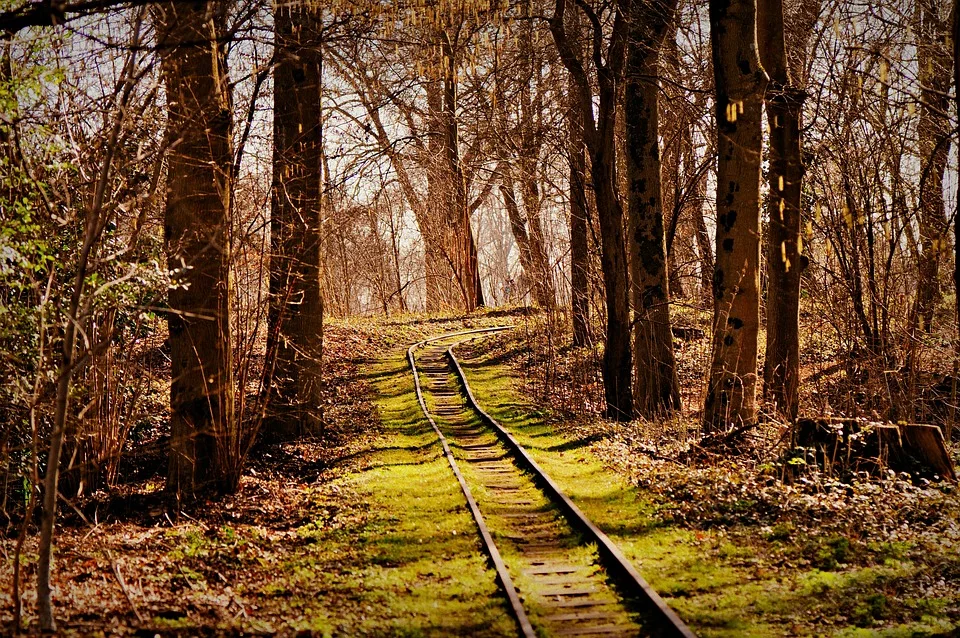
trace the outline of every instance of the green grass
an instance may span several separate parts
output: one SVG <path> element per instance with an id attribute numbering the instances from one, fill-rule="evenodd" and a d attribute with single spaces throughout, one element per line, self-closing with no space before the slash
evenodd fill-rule
<path id="1" fill-rule="evenodd" d="M 369 369 L 386 432 L 357 470 L 318 489 L 314 499 L 318 508 L 332 503 L 341 509 L 330 527 L 317 520 L 305 524 L 295 531 L 304 541 L 303 551 L 290 556 L 285 565 L 285 583 L 263 583 L 262 596 L 288 596 L 291 608 L 300 612 L 291 628 L 343 635 L 441 636 L 452 635 L 503 636 L 516 635 L 516 628 L 496 587 L 495 575 L 480 550 L 474 523 L 434 433 L 418 407 L 404 356 L 397 354 Z"/>

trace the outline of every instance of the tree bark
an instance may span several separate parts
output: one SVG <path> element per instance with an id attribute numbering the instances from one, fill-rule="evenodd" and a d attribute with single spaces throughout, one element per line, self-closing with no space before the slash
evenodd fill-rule
<path id="1" fill-rule="evenodd" d="M 952 11 L 953 72 L 955 105 L 957 113 L 960 113 L 960 0 L 954 0 Z M 960 344 L 960 213 L 954 216 L 954 265 L 955 307 L 958 332 L 957 339 Z M 960 180 L 958 180 L 957 189 L 957 205 L 960 210 Z M 955 145 L 958 151 L 958 166 L 960 166 L 960 143 Z"/>
<path id="2" fill-rule="evenodd" d="M 570 243 L 571 257 L 571 305 L 573 340 L 573 345 L 579 347 L 587 346 L 591 341 L 589 301 L 590 295 L 590 262 L 588 236 L 588 219 L 589 211 L 587 203 L 585 179 L 586 175 L 582 122 L 579 106 L 571 104 L 568 108 L 568 120 L 570 128 L 569 151 Z M 570 88 L 570 101 L 574 102 L 577 94 Z"/>
<path id="3" fill-rule="evenodd" d="M 321 427 L 320 398 L 322 364 L 323 304 L 320 287 L 321 205 L 323 178 L 321 99 L 321 69 L 320 16 L 315 9 L 302 6 L 277 6 L 274 18 L 276 62 L 274 69 L 274 140 L 271 215 L 270 312 L 267 352 L 274 359 L 265 435 L 274 440 L 289 440 L 308 433 L 318 433 Z"/>
<path id="4" fill-rule="evenodd" d="M 659 139 L 659 56 L 666 32 L 676 9 L 676 0 L 633 1 L 629 5 L 631 26 L 627 53 L 625 99 L 627 166 L 629 188 L 628 213 L 630 267 L 634 315 L 634 403 L 639 416 L 652 419 L 668 415 L 680 407 L 679 385 L 676 372 L 669 308 L 669 282 L 662 202 Z"/>
<path id="5" fill-rule="evenodd" d="M 528 280 L 535 277 L 535 271 L 532 261 L 530 242 L 525 223 L 518 204 L 512 174 L 512 169 L 507 161 L 501 163 L 501 180 L 500 191 L 508 217 L 511 233 L 518 248 L 521 267 L 525 276 Z"/>
<path id="6" fill-rule="evenodd" d="M 756 0 L 711 0 L 709 4 L 712 55 L 716 88 L 716 114 L 718 137 L 716 261 L 714 276 L 715 293 L 713 354 L 704 413 L 704 430 L 708 433 L 753 424 L 756 418 L 757 343 L 759 324 L 759 197 L 761 154 L 761 100 L 767 79 L 757 57 L 756 38 Z"/>
<path id="7" fill-rule="evenodd" d="M 449 32 L 443 31 L 441 35 L 442 62 L 441 66 L 443 94 L 442 110 L 443 140 L 443 154 L 446 161 L 447 202 L 446 209 L 449 242 L 448 253 L 453 261 L 464 308 L 468 313 L 485 305 L 479 275 L 478 254 L 472 229 L 466 189 L 466 182 L 459 150 L 459 128 L 457 118 L 458 98 L 456 61 L 453 44 Z"/>
<path id="8" fill-rule="evenodd" d="M 948 33 L 947 17 L 940 15 L 941 3 L 936 0 L 918 0 L 916 8 L 915 30 L 920 89 L 918 136 L 921 174 L 918 218 L 920 223 L 921 251 L 919 258 L 919 284 L 917 294 L 917 314 L 924 332 L 931 332 L 934 311 L 941 298 L 939 273 L 942 256 L 947 252 L 948 231 L 943 190 L 944 176 L 948 158 L 950 126 L 948 117 L 950 53 L 946 41 Z"/>
<path id="9" fill-rule="evenodd" d="M 222 48 L 217 42 L 215 2 L 188 4 L 168 2 L 157 5 L 155 14 L 160 47 L 161 69 L 168 102 L 167 196 L 165 210 L 165 237 L 171 281 L 168 321 L 172 372 L 171 397 L 171 442 L 167 489 L 177 500 L 190 499 L 208 488 L 226 490 L 224 460 L 217 443 L 235 435 L 234 408 L 235 393 L 231 346 L 228 211 L 232 193 L 231 104 Z"/>
<path id="10" fill-rule="evenodd" d="M 571 311 L 572 319 L 573 345 L 577 347 L 587 346 L 591 342 L 589 303 L 590 261 L 588 243 L 588 214 L 585 177 L 586 170 L 583 114 L 581 110 L 579 90 L 571 74 L 567 86 L 568 95 L 566 108 L 568 128 L 568 157 L 570 212 Z M 570 11 L 567 26 L 572 51 L 578 60 L 582 58 L 582 51 L 579 45 L 580 27 L 577 11 Z"/>
<path id="11" fill-rule="evenodd" d="M 563 63 L 575 82 L 579 105 L 584 124 L 584 139 L 589 152 L 600 229 L 601 259 L 607 317 L 605 344 L 602 366 L 606 407 L 605 413 L 608 418 L 625 421 L 633 418 L 632 373 L 632 356 L 630 338 L 629 287 L 622 210 L 616 180 L 615 146 L 617 87 L 623 76 L 626 26 L 622 12 L 617 11 L 605 52 L 603 45 L 603 28 L 599 16 L 589 12 L 593 42 L 592 55 L 599 90 L 597 114 L 595 119 L 592 89 L 586 72 L 569 41 L 564 20 L 566 0 L 556 0 L 554 15 L 551 20 L 551 30 Z"/>
<path id="12" fill-rule="evenodd" d="M 443 88 L 440 81 L 434 79 L 427 82 L 426 91 L 428 136 L 427 149 L 427 195 L 428 207 L 422 216 L 424 220 L 419 224 L 424 240 L 427 312 L 431 312 L 458 307 L 459 294 L 456 290 L 458 275 L 455 268 L 455 263 L 448 251 L 447 243 L 448 207 L 447 192 L 450 187 L 444 161 L 444 141 L 445 137 Z"/>
<path id="13" fill-rule="evenodd" d="M 791 421 L 797 417 L 799 393 L 799 307 L 801 277 L 803 266 L 801 231 L 801 197 L 804 169 L 802 157 L 801 118 L 805 93 L 793 85 L 788 64 L 784 35 L 783 0 L 758 0 L 758 32 L 761 61 L 771 80 L 766 90 L 765 101 L 770 134 L 769 151 L 770 192 L 768 210 L 769 226 L 766 230 L 767 318 L 766 349 L 764 365 L 764 392 L 780 415 Z"/>

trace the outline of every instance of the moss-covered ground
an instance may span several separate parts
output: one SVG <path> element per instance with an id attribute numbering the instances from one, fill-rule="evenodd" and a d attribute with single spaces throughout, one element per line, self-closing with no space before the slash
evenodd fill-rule
<path id="1" fill-rule="evenodd" d="M 237 494 L 203 503 L 174 517 L 161 506 L 162 475 L 76 505 L 87 518 L 65 517 L 58 531 L 55 604 L 61 632 L 66 635 L 467 636 L 515 636 L 517 631 L 479 544 L 473 520 L 434 433 L 419 410 L 405 356 L 407 345 L 428 335 L 500 321 L 495 316 L 468 318 L 410 318 L 332 323 L 327 329 L 329 367 L 327 429 L 320 437 L 290 444 L 261 446 L 254 451 Z M 28 633 L 36 630 L 34 581 L 35 537 L 29 537 L 23 554 L 25 623 Z M 0 635 L 9 627 L 12 539 L 1 539 Z"/>
<path id="2" fill-rule="evenodd" d="M 632 446 L 623 442 L 636 430 L 609 424 L 583 428 L 569 423 L 525 394 L 530 385 L 509 363 L 517 364 L 509 350 L 480 343 L 458 349 L 463 369 L 482 407 L 506 427 L 595 523 L 609 534 L 667 602 L 700 636 L 954 636 L 960 634 L 960 592 L 955 587 L 960 559 L 956 554 L 957 524 L 931 513 L 931 534 L 939 534 L 943 542 L 932 551 L 921 549 L 926 538 L 921 532 L 908 542 L 897 542 L 905 530 L 892 529 L 877 536 L 837 532 L 837 521 L 850 514 L 830 509 L 830 493 L 807 498 L 808 509 L 822 517 L 823 534 L 817 533 L 817 525 L 791 525 L 789 513 L 770 526 L 770 516 L 752 516 L 771 503 L 761 503 L 731 464 L 709 470 L 678 465 L 668 473 L 652 464 L 649 474 L 617 456 Z M 929 507 L 957 508 L 949 484 L 931 491 Z M 776 501 L 778 490 L 794 490 L 771 479 L 770 502 Z M 712 515 L 699 520 L 676 515 L 700 509 Z M 673 486 L 650 489 L 659 476 L 670 476 Z M 871 500 L 856 487 L 858 500 Z M 700 507 L 684 499 L 704 499 Z M 884 498 L 881 485 L 872 498 Z"/>
<path id="3" fill-rule="evenodd" d="M 238 492 L 171 517 L 161 505 L 162 469 L 65 509 L 57 534 L 55 604 L 64 635 L 516 636 L 461 495 L 433 433 L 418 410 L 405 358 L 405 346 L 426 336 L 465 328 L 519 320 L 492 313 L 467 319 L 410 317 L 329 323 L 326 430 L 316 439 L 255 449 Z M 702 636 L 951 636 L 960 624 L 960 537 L 958 497 L 950 485 L 917 485 L 900 479 L 841 484 L 810 475 L 807 484 L 785 485 L 763 465 L 740 459 L 676 460 L 645 438 L 643 424 L 614 425 L 584 416 L 572 420 L 549 402 L 538 402 L 528 388 L 537 377 L 516 362 L 533 351 L 518 341 L 504 348 L 506 337 L 481 340 L 464 366 L 480 402 L 515 433 L 543 467 L 624 550 L 681 616 Z M 14 538 L 0 538 L 0 625 L 8 627 Z M 35 622 L 35 529 L 31 529 L 23 552 L 26 624 Z M 593 353 L 574 372 L 592 380 Z M 555 383 L 568 389 L 570 403 L 586 401 L 572 383 Z"/>
<path id="4" fill-rule="evenodd" d="M 515 630 L 479 546 L 471 518 L 432 429 L 427 425 L 417 404 L 405 358 L 400 352 L 367 369 L 377 394 L 377 403 L 384 426 L 382 437 L 363 464 L 354 471 L 324 486 L 316 498 L 357 504 L 352 526 L 327 526 L 320 522 L 309 523 L 296 530 L 306 543 L 301 551 L 287 560 L 290 577 L 283 586 L 306 606 L 323 607 L 329 625 L 344 635 L 466 635 L 489 636 L 511 635 Z"/>

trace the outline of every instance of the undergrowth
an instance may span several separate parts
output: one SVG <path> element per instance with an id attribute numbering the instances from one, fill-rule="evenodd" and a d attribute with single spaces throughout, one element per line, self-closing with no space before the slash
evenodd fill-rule
<path id="1" fill-rule="evenodd" d="M 574 376 L 593 380 L 599 373 L 583 367 L 598 359 L 591 353 L 564 345 L 543 318 L 530 318 L 516 331 L 480 341 L 463 352 L 476 358 L 464 363 L 481 404 L 514 430 L 549 472 L 578 499 L 578 504 L 619 541 L 644 574 L 701 636 L 834 635 L 947 636 L 960 632 L 960 503 L 955 486 L 890 473 L 842 482 L 808 466 L 791 482 L 785 481 L 782 455 L 785 427 L 774 423 L 759 430 L 744 454 L 699 450 L 696 410 L 664 423 L 610 423 L 599 418 L 597 386 L 563 387 Z M 579 392 L 587 401 L 571 410 L 569 397 Z M 687 397 L 696 394 L 696 388 L 686 387 Z"/>

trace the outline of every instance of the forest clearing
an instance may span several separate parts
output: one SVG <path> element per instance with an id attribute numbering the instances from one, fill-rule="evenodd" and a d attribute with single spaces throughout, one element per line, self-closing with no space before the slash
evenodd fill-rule
<path id="1" fill-rule="evenodd" d="M 556 636 L 960 636 L 960 448 L 960 0 L 291 0 L 3 0 L 0 17 L 0 633 L 13 635 Z"/>

